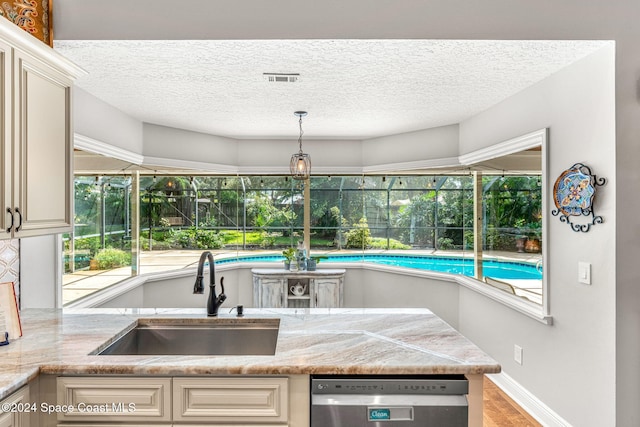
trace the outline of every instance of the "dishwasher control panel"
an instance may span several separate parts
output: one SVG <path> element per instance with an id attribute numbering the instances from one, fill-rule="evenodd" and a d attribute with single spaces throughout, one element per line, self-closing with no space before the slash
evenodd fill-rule
<path id="1" fill-rule="evenodd" d="M 355 394 L 362 395 L 397 394 L 410 395 L 414 394 L 447 395 L 461 395 L 468 394 L 468 382 L 463 375 L 434 375 L 432 376 L 312 376 L 311 394 Z"/>

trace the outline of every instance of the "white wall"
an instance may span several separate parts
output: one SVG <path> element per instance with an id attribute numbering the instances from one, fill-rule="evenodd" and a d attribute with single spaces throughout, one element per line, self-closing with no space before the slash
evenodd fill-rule
<path id="1" fill-rule="evenodd" d="M 363 143 L 358 140 L 320 140 L 303 138 L 303 151 L 311 156 L 312 164 L 312 170 L 316 173 L 331 173 L 336 174 L 342 171 L 351 172 L 350 168 L 354 168 L 353 172 L 362 170 L 361 148 Z M 291 155 L 300 151 L 297 139 L 293 140 L 241 140 L 238 149 L 238 163 L 242 170 L 250 172 L 257 169 L 270 168 L 274 170 L 278 170 L 282 173 L 287 173 Z"/>
<path id="2" fill-rule="evenodd" d="M 547 186 L 547 223 L 549 251 L 545 274 L 549 280 L 551 314 L 555 320 L 553 326 L 545 326 L 504 307 L 467 289 L 461 289 L 459 330 L 500 362 L 504 371 L 574 426 L 615 426 L 616 377 L 611 373 L 615 363 L 615 253 L 615 152 L 614 91 L 614 46 L 608 46 L 484 112 L 460 124 L 460 143 L 462 154 L 541 128 L 549 127 L 549 162 Z M 555 179 L 561 172 L 578 162 L 583 162 L 592 168 L 592 172 L 609 180 L 607 185 L 598 189 L 595 206 L 596 214 L 604 216 L 604 223 L 594 226 L 589 233 L 576 233 L 548 212 L 553 208 L 552 190 Z M 592 286 L 579 284 L 577 280 L 578 260 L 592 263 Z M 524 364 L 519 366 L 513 359 L 514 343 L 524 348 Z"/>
<path id="3" fill-rule="evenodd" d="M 139 122 L 80 89 L 74 99 L 76 115 L 75 131 L 79 134 L 109 145 L 143 155 L 143 164 L 148 167 L 173 167 L 231 174 L 240 173 L 255 174 L 288 173 L 288 159 L 299 150 L 297 139 L 247 139 L 239 140 L 153 124 Z M 458 147 L 458 125 L 451 125 L 436 128 L 366 140 L 333 140 L 303 139 L 303 150 L 311 155 L 314 174 L 358 174 L 369 168 L 383 168 L 392 164 L 444 159 L 456 162 Z"/>
<path id="4" fill-rule="evenodd" d="M 56 308 L 61 306 L 61 287 L 55 278 L 60 264 L 63 260 L 57 259 L 56 247 L 58 243 L 58 236 L 54 235 L 31 237 L 20 239 L 20 276 L 21 298 L 21 308 Z"/>
<path id="5" fill-rule="evenodd" d="M 456 158 L 458 154 L 458 124 L 417 131 L 365 140 L 362 147 L 363 165 L 370 166 L 383 164 L 409 162 L 418 160 Z"/>
<path id="6" fill-rule="evenodd" d="M 144 137 L 143 152 L 146 157 L 154 157 L 168 159 L 176 159 L 224 165 L 238 165 L 237 141 L 233 139 L 168 127 L 144 123 Z"/>
<path id="7" fill-rule="evenodd" d="M 143 135 L 142 122 L 126 114 L 78 87 L 74 87 L 73 97 L 74 107 L 74 132 L 79 134 L 113 146 L 139 154 L 143 151 Z"/>
<path id="8" fill-rule="evenodd" d="M 344 307 L 371 308 L 387 307 L 410 308 L 428 308 L 451 325 L 457 328 L 459 287 L 454 281 L 448 282 L 426 277 L 421 272 L 399 269 L 392 273 L 388 267 L 366 266 L 358 266 L 346 267 L 344 286 Z M 103 308 L 134 308 L 138 307 L 159 308 L 205 308 L 210 289 L 205 289 L 205 295 L 196 295 L 192 294 L 195 277 L 195 273 L 183 277 L 150 281 L 100 305 Z M 216 274 L 216 292 L 220 293 L 219 279 L 224 276 L 226 299 L 220 312 L 227 312 L 233 307 L 239 304 L 253 308 L 253 284 L 251 266 L 239 266 L 226 266 L 219 268 Z M 208 284 L 208 273 L 205 272 L 205 284 Z"/>

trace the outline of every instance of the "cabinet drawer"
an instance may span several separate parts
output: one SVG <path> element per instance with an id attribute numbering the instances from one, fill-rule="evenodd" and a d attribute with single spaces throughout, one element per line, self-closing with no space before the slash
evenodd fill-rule
<path id="1" fill-rule="evenodd" d="M 73 405 L 73 411 L 57 413 L 59 421 L 132 421 L 151 421 L 158 422 L 171 421 L 171 378 L 110 378 L 94 377 L 90 378 L 74 377 L 59 377 L 57 381 L 57 405 Z"/>
<path id="2" fill-rule="evenodd" d="M 192 422 L 217 421 L 255 423 L 286 423 L 288 419 L 288 378 L 173 378 L 173 401 L 174 422 L 178 423 L 188 421 Z"/>

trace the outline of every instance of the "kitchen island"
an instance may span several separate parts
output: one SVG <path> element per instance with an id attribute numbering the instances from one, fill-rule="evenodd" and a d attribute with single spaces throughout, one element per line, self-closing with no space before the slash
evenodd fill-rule
<path id="1" fill-rule="evenodd" d="M 427 309 L 346 309 L 245 309 L 245 319 L 280 318 L 279 330 L 275 354 L 266 356 L 105 356 L 94 354 L 120 336 L 141 318 L 205 318 L 205 309 L 103 309 L 69 310 L 24 310 L 22 314 L 24 336 L 5 347 L 0 347 L 0 400 L 41 375 L 65 376 L 84 375 L 157 376 L 285 376 L 322 374 L 385 375 L 460 374 L 469 378 L 469 417 L 471 426 L 482 426 L 482 374 L 500 372 L 500 365 Z M 220 318 L 234 318 L 235 314 L 225 314 Z"/>

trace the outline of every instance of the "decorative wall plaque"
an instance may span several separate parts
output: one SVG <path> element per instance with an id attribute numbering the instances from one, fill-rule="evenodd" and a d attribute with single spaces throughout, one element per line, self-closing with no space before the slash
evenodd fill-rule
<path id="1" fill-rule="evenodd" d="M 554 201 L 557 208 L 551 211 L 552 215 L 559 216 L 560 221 L 568 223 L 574 232 L 588 232 L 592 225 L 604 222 L 601 216 L 595 216 L 593 209 L 593 203 L 597 187 L 606 184 L 606 178 L 598 178 L 592 174 L 590 168 L 581 163 L 576 163 L 570 168 L 561 173 L 555 182 L 553 191 Z M 575 216 L 580 217 L 585 216 L 590 218 L 590 222 L 584 223 L 574 223 L 571 218 Z"/>
<path id="2" fill-rule="evenodd" d="M 52 26 L 51 14 L 52 0 L 14 0 L 12 1 L 0 1 L 0 15 L 21 28 L 49 46 L 53 47 Z"/>

